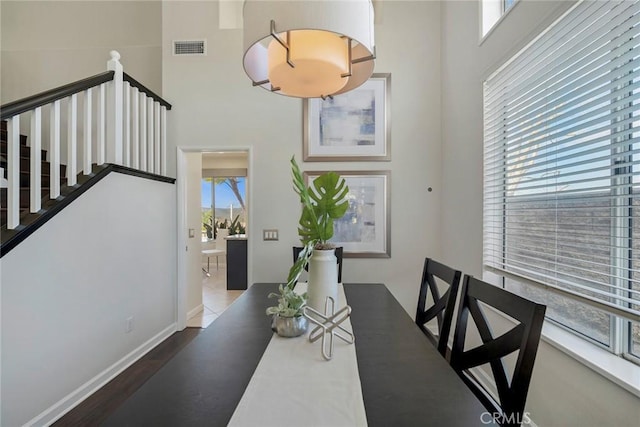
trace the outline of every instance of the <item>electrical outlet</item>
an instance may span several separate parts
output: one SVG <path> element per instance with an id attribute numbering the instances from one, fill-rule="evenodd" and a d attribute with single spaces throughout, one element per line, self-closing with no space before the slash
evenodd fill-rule
<path id="1" fill-rule="evenodd" d="M 263 231 L 263 240 L 266 241 L 275 241 L 279 240 L 278 235 L 278 230 L 276 229 L 266 229 L 264 230 Z"/>
<path id="2" fill-rule="evenodd" d="M 134 328 L 134 318 L 135 317 L 131 316 L 126 319 L 126 323 L 125 332 L 128 333 L 132 332 Z"/>

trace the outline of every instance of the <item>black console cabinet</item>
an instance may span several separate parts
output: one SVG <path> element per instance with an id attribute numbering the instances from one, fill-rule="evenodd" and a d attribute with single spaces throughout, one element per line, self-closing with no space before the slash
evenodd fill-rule
<path id="1" fill-rule="evenodd" d="M 246 290 L 248 282 L 247 275 L 247 239 L 231 236 L 226 239 L 227 255 L 227 290 Z"/>

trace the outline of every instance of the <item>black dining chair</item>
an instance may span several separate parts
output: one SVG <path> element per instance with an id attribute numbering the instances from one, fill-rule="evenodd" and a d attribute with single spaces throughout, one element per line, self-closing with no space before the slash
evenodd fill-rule
<path id="1" fill-rule="evenodd" d="M 461 272 L 429 258 L 425 258 L 423 273 L 420 288 L 415 322 L 421 330 L 445 358 L 447 358 L 447 347 L 460 280 Z M 437 336 L 425 325 L 434 318 L 437 319 L 438 332 Z M 448 284 L 447 290 L 441 295 L 438 283 Z M 433 300 L 433 304 L 426 308 L 429 292 Z"/>
<path id="2" fill-rule="evenodd" d="M 523 422 L 525 405 L 545 315 L 546 306 L 530 301 L 505 290 L 469 276 L 464 275 L 460 303 L 450 363 L 453 368 L 489 411 L 499 416 L 493 418 L 504 426 L 519 426 Z M 480 302 L 507 315 L 520 324 L 495 338 Z M 470 369 L 489 363 L 497 391 L 497 398 L 493 397 L 474 376 Z M 464 350 L 469 313 L 476 326 L 482 341 L 481 345 L 468 350 Z M 510 380 L 502 357 L 518 351 L 516 364 Z"/>
<path id="3" fill-rule="evenodd" d="M 338 283 L 342 283 L 341 277 L 342 269 L 343 247 L 335 247 L 335 255 L 337 260 L 338 276 Z M 303 247 L 299 247 L 293 246 L 293 262 L 295 263 L 297 260 L 300 252 L 302 251 Z M 305 267 L 305 270 L 308 271 L 308 263 Z"/>

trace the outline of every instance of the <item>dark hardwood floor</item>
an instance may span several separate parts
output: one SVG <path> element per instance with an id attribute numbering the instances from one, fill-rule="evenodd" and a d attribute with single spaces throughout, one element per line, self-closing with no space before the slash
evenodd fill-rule
<path id="1" fill-rule="evenodd" d="M 128 398 L 164 365 L 197 336 L 203 330 L 199 328 L 187 328 L 182 331 L 175 333 L 84 401 L 53 424 L 53 426 L 96 426 L 100 424 Z"/>

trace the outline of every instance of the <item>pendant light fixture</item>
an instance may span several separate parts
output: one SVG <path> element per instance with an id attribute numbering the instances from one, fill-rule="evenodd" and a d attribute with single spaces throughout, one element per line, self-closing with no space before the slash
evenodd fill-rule
<path id="1" fill-rule="evenodd" d="M 282 95 L 304 98 L 324 98 L 346 92 L 363 84 L 373 73 L 375 55 L 374 38 L 374 18 L 371 0 L 297 0 L 281 1 L 245 0 L 243 16 L 245 54 L 243 61 L 244 69 L 254 85 Z"/>

